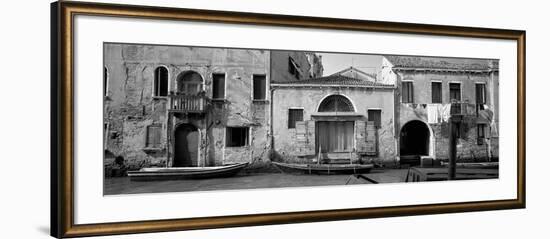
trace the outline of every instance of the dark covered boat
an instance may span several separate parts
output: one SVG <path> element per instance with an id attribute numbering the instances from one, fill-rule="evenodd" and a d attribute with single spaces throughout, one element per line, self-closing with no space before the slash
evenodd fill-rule
<path id="1" fill-rule="evenodd" d="M 448 168 L 420 168 L 414 167 L 409 169 L 405 181 L 408 182 L 435 181 L 441 181 L 448 180 Z M 456 168 L 456 176 L 455 180 L 461 180 L 484 179 L 497 179 L 499 176 L 499 169 L 473 168 Z"/>
<path id="2" fill-rule="evenodd" d="M 373 164 L 297 164 L 277 162 L 271 162 L 284 172 L 301 172 L 307 174 L 354 174 L 369 173 L 373 167 Z"/>
<path id="3" fill-rule="evenodd" d="M 215 178 L 230 177 L 235 175 L 248 165 L 248 163 L 238 163 L 236 164 L 232 164 L 220 166 L 204 167 L 183 167 L 161 168 L 143 168 L 137 171 L 128 171 L 127 173 L 131 180 L 136 181 L 165 180 L 190 179 L 198 179 Z"/>

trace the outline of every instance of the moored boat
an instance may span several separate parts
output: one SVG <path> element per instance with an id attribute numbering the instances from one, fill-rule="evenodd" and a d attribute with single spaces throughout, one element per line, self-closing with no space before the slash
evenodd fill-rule
<path id="1" fill-rule="evenodd" d="M 409 169 L 409 170 L 405 179 L 406 182 L 436 181 L 441 181 L 448 180 L 449 170 L 448 168 L 421 168 L 413 167 Z M 497 179 L 499 176 L 499 169 L 483 168 L 456 168 L 456 173 L 455 180 L 461 180 L 484 179 Z"/>
<path id="2" fill-rule="evenodd" d="M 466 162 L 464 163 L 456 163 L 456 167 L 459 168 L 470 168 L 489 169 L 498 169 L 499 167 L 499 162 Z M 447 162 L 442 162 L 441 165 L 447 167 L 449 163 Z"/>
<path id="3" fill-rule="evenodd" d="M 183 167 L 161 168 L 145 168 L 135 171 L 128 171 L 127 174 L 131 180 L 136 181 L 166 180 L 189 179 L 200 179 L 215 178 L 230 177 L 235 175 L 248 165 L 248 163 L 238 163 L 234 164 L 230 164 L 221 166 L 203 167 Z"/>
<path id="4" fill-rule="evenodd" d="M 369 173 L 373 167 L 373 164 L 296 164 L 292 163 L 272 162 L 278 168 L 285 172 L 291 172 L 289 171 L 297 172 L 301 172 L 307 174 L 352 174 Z"/>

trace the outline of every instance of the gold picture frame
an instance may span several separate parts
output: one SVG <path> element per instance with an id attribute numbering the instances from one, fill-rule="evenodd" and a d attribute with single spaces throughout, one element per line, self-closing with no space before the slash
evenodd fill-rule
<path id="1" fill-rule="evenodd" d="M 525 208 L 526 193 L 525 184 L 525 112 L 526 60 L 525 56 L 526 31 L 450 26 L 342 19 L 218 11 L 109 4 L 78 2 L 61 2 L 52 3 L 51 8 L 52 93 L 51 104 L 52 108 L 51 133 L 51 235 L 55 237 L 72 237 L 200 229 L 291 223 L 416 215 Z M 208 22 L 308 28 L 315 28 L 388 33 L 401 33 L 423 35 L 464 37 L 513 40 L 517 42 L 517 194 L 515 199 L 418 205 L 409 205 L 386 207 L 343 209 L 299 212 L 271 213 L 248 215 L 190 218 L 91 224 L 74 224 L 74 159 L 73 155 L 74 143 L 74 81 L 73 77 L 74 17 L 78 15 L 85 15 L 147 19 Z"/>

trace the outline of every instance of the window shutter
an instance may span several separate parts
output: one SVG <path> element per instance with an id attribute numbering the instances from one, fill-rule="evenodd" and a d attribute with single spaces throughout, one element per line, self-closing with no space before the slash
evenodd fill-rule
<path id="1" fill-rule="evenodd" d="M 161 126 L 156 125 L 152 125 L 147 127 L 147 132 L 146 147 L 151 148 L 157 148 L 161 147 Z"/>
<path id="2" fill-rule="evenodd" d="M 316 137 L 315 130 L 315 121 L 309 120 L 310 121 L 305 121 L 307 124 L 307 142 L 304 153 L 308 155 L 314 155 L 315 153 L 315 141 Z"/>
<path id="3" fill-rule="evenodd" d="M 458 83 L 451 83 L 449 84 L 450 94 L 450 100 L 453 101 L 451 100 L 461 101 L 461 85 Z"/>
<path id="4" fill-rule="evenodd" d="M 483 84 L 476 84 L 476 103 L 479 104 L 485 104 L 486 100 L 485 91 L 485 85 Z"/>
<path id="5" fill-rule="evenodd" d="M 315 155 L 315 121 L 296 121 L 296 132 L 297 156 Z"/>
<path id="6" fill-rule="evenodd" d="M 442 90 L 441 92 L 442 83 L 440 82 L 432 82 L 432 89 L 431 87 L 432 93 L 432 103 L 442 103 L 442 95 L 441 97 Z"/>
<path id="7" fill-rule="evenodd" d="M 366 140 L 367 138 L 366 147 L 366 151 L 367 155 L 373 155 L 373 156 L 377 154 L 377 133 L 376 128 L 373 121 L 368 121 L 366 127 L 366 131 L 367 135 Z"/>
<path id="8" fill-rule="evenodd" d="M 413 83 L 411 82 L 402 82 L 402 102 L 405 103 L 414 103 L 414 96 Z"/>
<path id="9" fill-rule="evenodd" d="M 296 122 L 295 123 L 296 133 L 296 137 L 297 151 L 298 149 L 297 155 L 301 156 L 306 155 L 305 150 L 306 152 L 307 138 L 307 126 L 306 122 L 302 121 L 298 121 Z"/>
<path id="10" fill-rule="evenodd" d="M 367 111 L 368 121 L 373 121 L 375 127 L 380 127 L 381 125 L 381 110 L 370 110 L 370 109 Z"/>
<path id="11" fill-rule="evenodd" d="M 359 120 L 355 122 L 356 134 L 356 148 L 357 152 L 361 154 L 365 154 L 367 151 L 367 136 L 366 125 L 366 121 Z"/>
<path id="12" fill-rule="evenodd" d="M 306 122 L 302 121 L 299 121 L 295 123 L 296 125 L 296 139 L 297 143 L 302 144 L 303 144 L 307 143 L 307 133 Z"/>
<path id="13" fill-rule="evenodd" d="M 411 82 L 407 83 L 409 84 L 409 101 L 410 103 L 414 103 L 414 94 L 413 83 Z"/>

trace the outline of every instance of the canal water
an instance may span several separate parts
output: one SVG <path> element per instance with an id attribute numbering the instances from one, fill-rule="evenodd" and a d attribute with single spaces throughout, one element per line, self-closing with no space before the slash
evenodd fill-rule
<path id="1" fill-rule="evenodd" d="M 131 181 L 129 177 L 109 178 L 104 178 L 104 195 L 130 194 L 145 193 L 176 192 L 209 191 L 214 190 L 256 189 L 261 188 L 300 187 L 340 185 L 361 184 L 369 184 L 367 180 L 359 179 L 351 175 L 319 175 L 295 174 L 273 173 L 266 173 L 264 174 L 248 174 L 225 178 L 220 178 L 193 180 L 177 180 L 155 181 Z M 406 171 L 399 171 L 392 174 L 384 173 L 372 173 L 368 175 L 381 180 L 389 182 L 402 182 Z"/>

